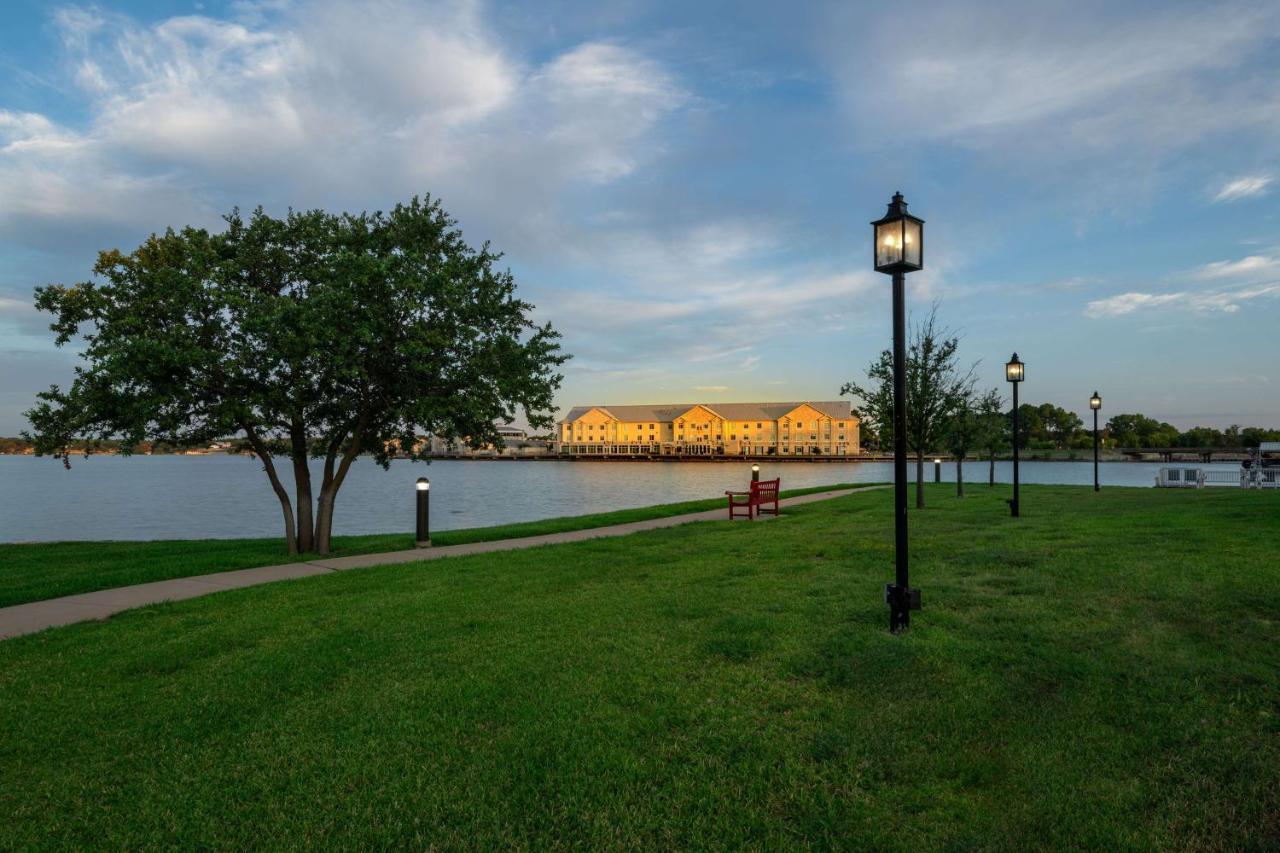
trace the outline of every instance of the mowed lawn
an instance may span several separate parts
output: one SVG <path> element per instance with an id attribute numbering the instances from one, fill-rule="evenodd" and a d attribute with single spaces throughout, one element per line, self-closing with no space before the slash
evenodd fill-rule
<path id="1" fill-rule="evenodd" d="M 410 549 L 414 547 L 413 533 L 334 536 L 331 553 L 322 558 L 315 554 L 289 555 L 283 538 L 131 541 L 74 541 L 43 543 L 0 543 L 0 607 L 123 586 L 268 565 Z M 722 497 L 480 528 L 437 531 L 432 534 L 433 545 L 441 546 L 533 536 L 612 525 L 725 507 L 726 498 Z M 782 491 L 783 498 L 852 486 L 833 485 Z"/>
<path id="2" fill-rule="evenodd" d="M 777 521 L 699 524 L 608 540 L 349 572 L 229 592 L 0 643 L 0 846 L 342 847 L 891 848 L 1276 849 L 1280 835 L 1280 494 L 1025 486 L 1023 519 L 1007 517 L 1007 489 L 976 486 L 960 501 L 944 486 L 929 486 L 929 509 L 912 513 L 913 576 L 925 605 L 906 636 L 889 636 L 881 589 L 892 573 L 891 491 L 870 492 L 796 508 Z"/>

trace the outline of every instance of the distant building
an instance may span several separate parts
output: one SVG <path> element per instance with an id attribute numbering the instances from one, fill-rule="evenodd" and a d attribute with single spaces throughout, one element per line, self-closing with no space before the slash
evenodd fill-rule
<path id="1" fill-rule="evenodd" d="M 573 408 L 558 426 L 558 452 L 573 455 L 769 455 L 789 456 L 848 455 L 860 453 L 859 420 L 853 415 L 849 401 L 804 402 L 583 406 Z"/>
<path id="2" fill-rule="evenodd" d="M 467 438 L 463 437 L 451 440 L 436 436 L 426 436 L 419 439 L 416 449 L 421 450 L 425 447 L 432 456 L 490 456 L 495 454 L 510 455 L 532 455 L 545 454 L 548 450 L 548 442 L 542 439 L 530 438 L 525 430 L 515 427 L 496 423 L 495 430 L 502 440 L 503 446 L 501 450 L 494 443 L 487 443 L 477 450 L 473 450 L 469 447 Z"/>

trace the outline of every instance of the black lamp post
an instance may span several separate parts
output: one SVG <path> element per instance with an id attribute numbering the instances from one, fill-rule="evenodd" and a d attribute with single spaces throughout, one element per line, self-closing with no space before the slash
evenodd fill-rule
<path id="1" fill-rule="evenodd" d="M 941 483 L 941 458 L 934 458 L 934 463 L 935 471 L 934 469 L 935 479 L 935 483 Z"/>
<path id="2" fill-rule="evenodd" d="M 1093 412 L 1093 440 L 1094 462 L 1094 484 L 1095 492 L 1100 491 L 1099 472 L 1099 440 L 1098 415 L 1101 405 L 1101 399 L 1096 389 L 1089 401 L 1089 405 Z"/>
<path id="3" fill-rule="evenodd" d="M 759 474 L 760 468 L 759 464 L 753 464 L 751 468 L 752 475 L 752 482 L 759 482 Z"/>
<path id="4" fill-rule="evenodd" d="M 428 479 L 424 477 L 418 479 L 416 483 L 416 527 L 415 546 L 421 548 L 429 547 L 431 544 L 429 530 L 429 492 L 430 484 Z"/>
<path id="5" fill-rule="evenodd" d="M 895 492 L 895 583 L 886 585 L 885 597 L 890 609 L 890 631 L 897 633 L 909 627 L 910 611 L 921 607 L 919 590 L 910 589 L 908 568 L 906 408 L 905 351 L 905 274 L 923 269 L 923 220 L 909 214 L 901 192 L 894 194 L 884 217 L 873 222 L 873 264 L 876 271 L 892 275 L 893 333 L 893 424 Z"/>
<path id="6" fill-rule="evenodd" d="M 1025 364 L 1021 362 L 1015 351 L 1010 361 L 1006 365 L 1006 380 L 1012 384 L 1012 395 L 1013 415 L 1012 426 L 1013 434 L 1012 438 L 1013 452 L 1013 497 L 1010 503 L 1012 517 L 1020 517 L 1019 466 L 1019 413 L 1018 390 L 1019 384 L 1024 380 L 1025 372 Z"/>

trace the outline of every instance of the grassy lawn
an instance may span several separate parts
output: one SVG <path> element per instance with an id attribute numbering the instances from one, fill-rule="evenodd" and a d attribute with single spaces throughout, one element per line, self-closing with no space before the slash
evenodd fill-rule
<path id="1" fill-rule="evenodd" d="M 214 539 L 210 540 L 65 542 L 25 544 L 0 544 L 0 607 L 141 583 L 304 560 L 322 559 L 313 554 L 289 557 L 282 539 Z M 514 538 L 590 528 L 725 507 L 724 497 L 491 527 L 432 532 L 432 542 L 437 546 Z M 410 549 L 414 547 L 413 533 L 334 537 L 331 557 Z M 825 491 L 846 486 L 826 486 L 782 491 L 784 497 Z"/>
<path id="2" fill-rule="evenodd" d="M 912 513 L 913 582 L 923 589 L 924 607 L 906 636 L 889 636 L 882 587 L 891 577 L 891 493 L 882 490 L 804 506 L 768 523 L 710 523 L 525 551 L 346 572 L 218 594 L 0 643 L 0 847 L 496 847 L 1029 849 L 1277 849 L 1280 833 L 1280 494 L 1026 486 L 1022 520 L 1007 517 L 1007 489 L 976 486 L 960 501 L 945 486 L 929 486 L 930 509 Z"/>

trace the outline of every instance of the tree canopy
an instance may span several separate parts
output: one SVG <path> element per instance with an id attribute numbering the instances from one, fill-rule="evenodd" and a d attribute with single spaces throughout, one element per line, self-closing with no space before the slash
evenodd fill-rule
<path id="1" fill-rule="evenodd" d="M 427 433 L 475 446 L 502 442 L 495 422 L 510 423 L 521 409 L 532 427 L 550 426 L 562 355 L 554 329 L 531 320 L 532 306 L 515 297 L 515 281 L 487 244 L 472 249 L 439 203 L 427 197 L 396 205 L 389 213 L 333 214 L 316 210 L 274 218 L 259 209 L 247 218 L 233 211 L 220 234 L 191 227 L 152 236 L 131 253 L 103 251 L 93 270 L 98 280 L 36 288 L 36 306 L 54 315 L 51 327 L 60 346 L 83 337 L 83 362 L 69 390 L 53 386 L 27 414 L 38 453 L 58 455 L 67 465 L 74 438 L 120 438 L 126 448 L 148 440 L 187 445 L 242 434 L 262 464 L 282 509 L 289 550 L 328 553 L 335 498 L 355 458 L 366 452 L 385 468 L 397 451 L 421 459 L 428 451 L 419 438 Z M 296 501 L 292 501 L 274 461 L 279 455 L 292 465 Z M 320 480 L 314 508 L 310 459 L 320 460 Z"/>
<path id="2" fill-rule="evenodd" d="M 906 411 L 907 445 L 916 456 L 916 507 L 924 507 L 923 456 L 940 446 L 946 429 L 961 397 L 972 394 L 974 382 L 973 369 L 961 368 L 958 358 L 959 337 L 938 324 L 935 304 L 926 319 L 912 327 L 909 334 L 906 363 L 907 406 Z M 885 446 L 893 441 L 893 359 L 891 350 L 884 350 L 866 370 L 868 383 L 848 382 L 841 389 L 841 395 L 851 394 L 863 401 L 854 408 L 861 419 L 871 421 Z"/>

